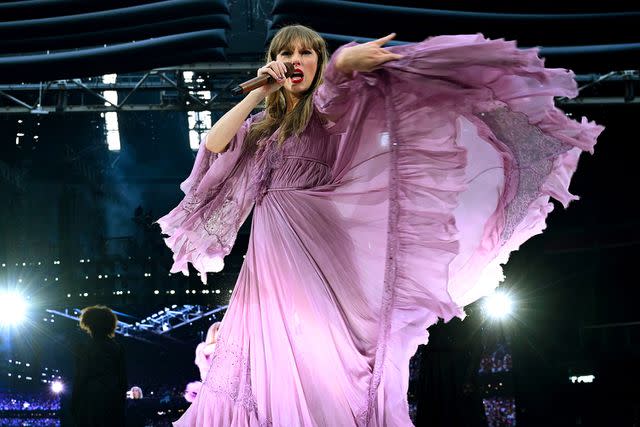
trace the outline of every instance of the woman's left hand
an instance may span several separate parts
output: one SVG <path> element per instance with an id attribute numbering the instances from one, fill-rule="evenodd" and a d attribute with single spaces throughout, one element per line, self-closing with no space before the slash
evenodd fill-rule
<path id="1" fill-rule="evenodd" d="M 343 73 L 349 74 L 355 71 L 362 71 L 367 72 L 377 69 L 381 65 L 389 61 L 400 59 L 404 56 L 390 52 L 382 46 L 395 37 L 395 32 L 382 38 L 358 45 L 345 48 L 341 51 L 336 59 L 336 67 Z"/>

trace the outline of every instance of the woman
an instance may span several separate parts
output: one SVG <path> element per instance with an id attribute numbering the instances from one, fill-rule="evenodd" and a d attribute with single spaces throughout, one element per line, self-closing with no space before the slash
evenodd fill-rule
<path id="1" fill-rule="evenodd" d="M 218 337 L 221 322 L 215 322 L 209 327 L 204 341 L 198 344 L 195 351 L 195 363 L 198 367 L 200 374 L 201 381 L 194 381 L 187 384 L 183 395 L 186 400 L 191 403 L 194 401 L 201 386 L 203 381 L 205 380 L 211 365 Z"/>
<path id="2" fill-rule="evenodd" d="M 216 345 L 221 324 L 221 322 L 215 322 L 209 327 L 204 341 L 197 345 L 195 352 L 195 363 L 199 368 L 201 380 L 205 381 L 209 369 L 212 362 L 212 358 Z"/>
<path id="3" fill-rule="evenodd" d="M 199 152 L 192 173 L 181 187 L 186 196 L 177 208 L 158 221 L 174 254 L 173 270 L 187 274 L 190 261 L 206 281 L 206 272 L 219 270 L 234 241 L 240 225 L 254 207 L 250 244 L 221 328 L 210 371 L 197 398 L 176 426 L 411 426 L 407 408 L 408 362 L 419 344 L 427 342 L 426 328 L 441 318 L 464 317 L 463 307 L 495 289 L 509 253 L 543 228 L 551 195 L 566 205 L 573 197 L 566 191 L 580 153 L 592 149 L 602 128 L 591 123 L 571 121 L 553 106 L 553 96 L 574 96 L 578 93 L 571 72 L 545 69 L 535 50 L 518 50 L 512 42 L 485 39 L 480 35 L 435 37 L 418 44 L 382 48 L 394 35 L 361 45 L 350 43 L 335 52 L 330 63 L 323 38 L 304 26 L 281 28 L 269 46 L 266 65 L 257 72 L 277 78 L 275 83 L 251 92 L 213 126 Z M 292 62 L 297 72 L 283 80 L 284 62 Z M 265 98 L 265 111 L 244 119 Z"/>
<path id="4" fill-rule="evenodd" d="M 117 323 L 117 317 L 108 307 L 97 305 L 83 309 L 80 319 L 80 327 L 90 335 L 91 339 L 76 350 L 75 365 L 75 374 L 72 395 L 72 409 L 75 425 L 91 427 L 98 426 L 108 427 L 125 425 L 125 412 L 127 385 L 125 360 L 123 347 L 113 339 Z"/>
<path id="5" fill-rule="evenodd" d="M 142 389 L 138 386 L 133 386 L 129 391 L 130 398 L 134 400 L 143 399 L 144 397 Z"/>

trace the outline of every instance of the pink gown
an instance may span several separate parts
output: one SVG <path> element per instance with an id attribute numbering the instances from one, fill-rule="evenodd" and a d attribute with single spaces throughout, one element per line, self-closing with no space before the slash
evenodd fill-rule
<path id="1" fill-rule="evenodd" d="M 552 209 L 551 196 L 566 206 L 574 197 L 567 190 L 582 151 L 591 151 L 602 128 L 591 121 L 574 122 L 553 106 L 553 96 L 576 97 L 576 84 L 569 70 L 545 69 L 535 50 L 518 50 L 513 42 L 486 39 L 481 35 L 439 36 L 420 43 L 389 48 L 405 56 L 370 73 L 358 73 L 350 80 L 329 63 L 323 84 L 314 95 L 316 111 L 306 130 L 277 149 L 277 132 L 254 154 L 243 149 L 243 138 L 257 114 L 246 121 L 224 154 L 214 155 L 201 146 L 192 173 L 181 187 L 186 196 L 179 206 L 158 221 L 174 254 L 173 271 L 186 272 L 189 261 L 202 273 L 219 269 L 220 261 L 230 251 L 239 227 L 253 206 L 252 230 L 246 257 L 230 300 L 208 375 L 195 401 L 174 425 L 179 426 L 410 426 L 407 401 L 409 359 L 428 338 L 427 327 L 439 321 L 464 316 L 464 306 L 493 291 L 502 277 L 501 268 L 511 251 L 545 228 L 545 218 Z"/>

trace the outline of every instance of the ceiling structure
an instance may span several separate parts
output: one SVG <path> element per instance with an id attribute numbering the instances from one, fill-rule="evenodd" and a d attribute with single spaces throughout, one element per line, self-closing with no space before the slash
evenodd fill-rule
<path id="1" fill-rule="evenodd" d="M 559 103 L 604 104 L 635 103 L 639 80 L 640 54 L 640 8 L 617 1 L 604 4 L 562 3 L 547 1 L 534 3 L 493 2 L 395 1 L 392 6 L 379 1 L 306 0 L 249 0 L 245 2 L 220 0 L 121 0 L 106 2 L 79 2 L 72 0 L 0 2 L 0 113 L 95 112 L 118 111 L 197 110 L 226 111 L 238 100 L 229 93 L 229 88 L 251 77 L 259 65 L 265 45 L 281 26 L 293 23 L 309 25 L 323 35 L 332 49 L 350 41 L 364 42 L 391 32 L 398 33 L 394 44 L 420 41 L 431 36 L 443 34 L 482 33 L 489 38 L 516 39 L 521 47 L 539 47 L 547 65 L 573 69 L 585 90 L 574 100 L 559 100 Z M 121 96 L 119 104 L 111 105 L 100 96 L 100 90 L 117 90 L 129 95 L 137 91 L 161 93 L 159 102 L 134 104 L 128 96 Z M 118 81 L 108 84 L 92 80 L 92 76 L 119 73 Z M 194 71 L 198 77 L 187 83 L 181 78 L 184 71 Z M 74 91 L 89 94 L 78 100 L 68 95 Z M 213 95 L 206 99 L 197 95 L 207 90 Z"/>

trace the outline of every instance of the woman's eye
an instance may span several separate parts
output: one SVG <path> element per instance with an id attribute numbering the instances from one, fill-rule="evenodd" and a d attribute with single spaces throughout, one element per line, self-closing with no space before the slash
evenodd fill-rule
<path id="1" fill-rule="evenodd" d="M 290 52 L 288 51 L 284 51 L 280 53 L 280 55 L 285 56 L 289 56 L 290 54 Z"/>
<path id="2" fill-rule="evenodd" d="M 302 53 L 306 55 L 309 54 L 313 53 L 309 50 L 304 50 Z"/>

